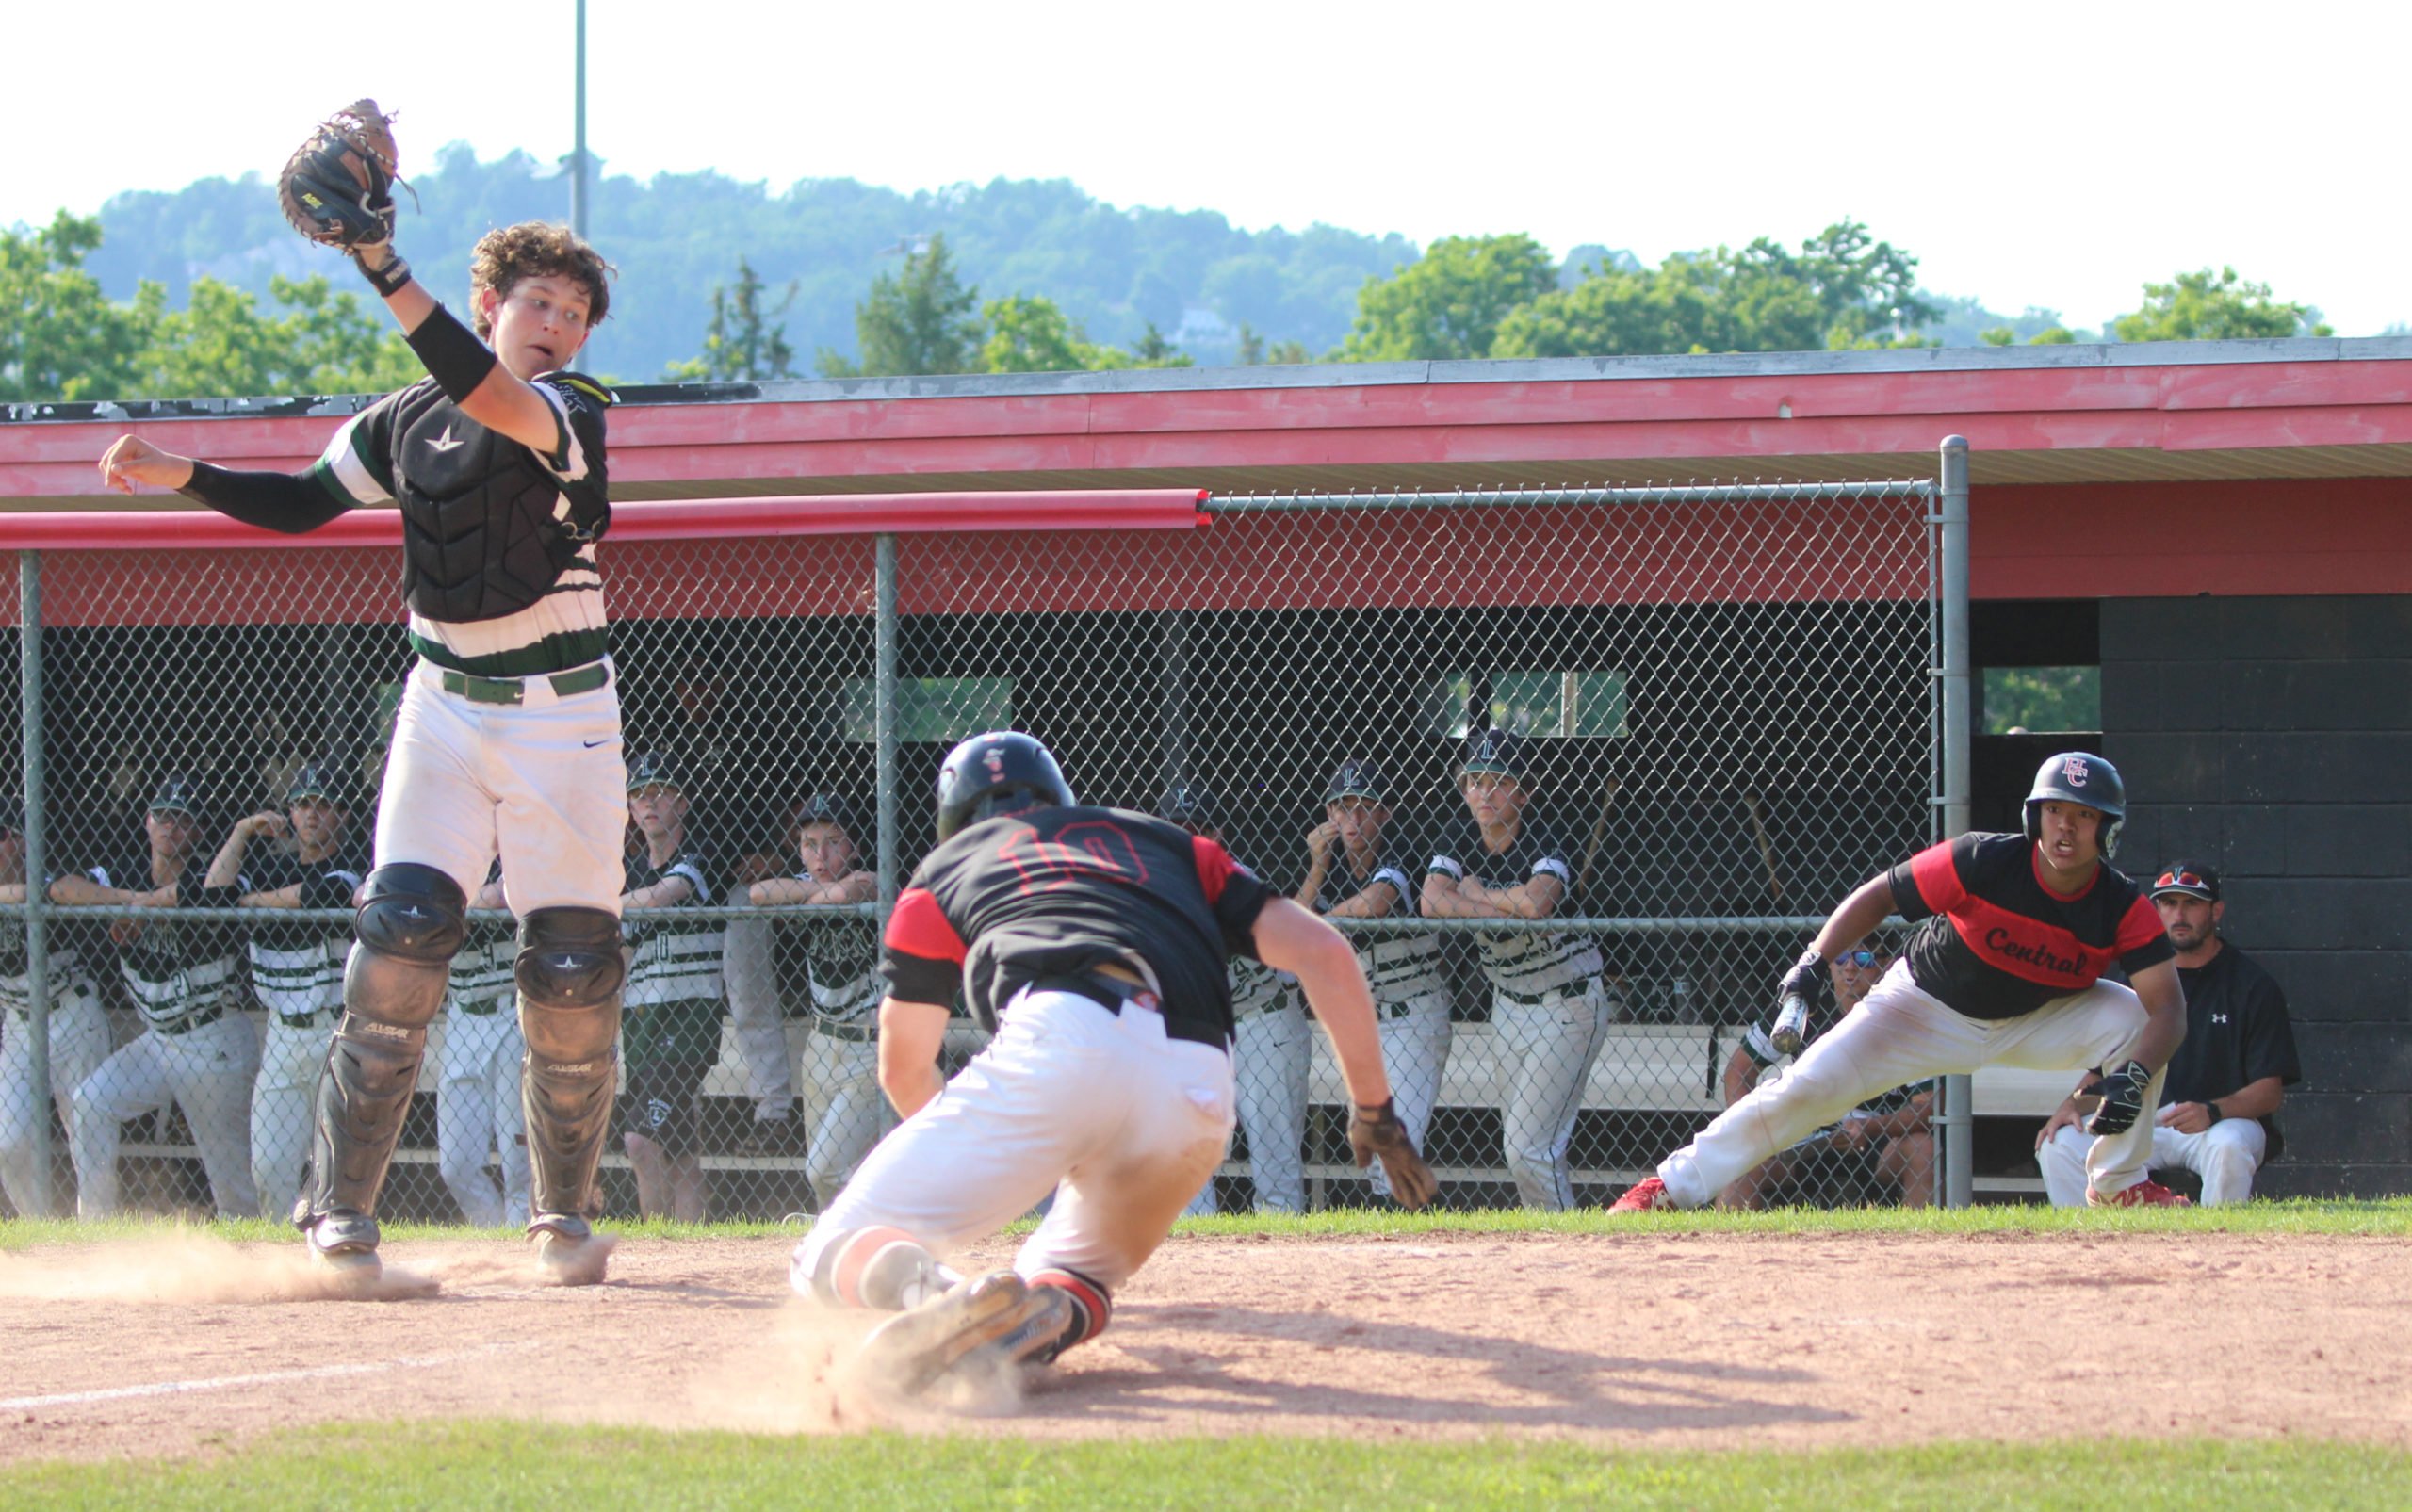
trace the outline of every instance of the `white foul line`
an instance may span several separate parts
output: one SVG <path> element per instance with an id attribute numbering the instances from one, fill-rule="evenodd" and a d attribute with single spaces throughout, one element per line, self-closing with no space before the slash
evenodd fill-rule
<path id="1" fill-rule="evenodd" d="M 80 1392 L 0 1399 L 0 1411 L 28 1410 L 123 1400 L 163 1396 L 373 1374 L 387 1370 L 427 1368 L 448 1364 L 527 1345 L 497 1346 L 445 1355 L 403 1358 L 387 1361 L 337 1364 L 245 1375 L 164 1382 Z"/>

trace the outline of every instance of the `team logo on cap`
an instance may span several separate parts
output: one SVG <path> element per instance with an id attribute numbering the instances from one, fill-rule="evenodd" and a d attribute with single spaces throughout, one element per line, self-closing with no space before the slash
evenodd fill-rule
<path id="1" fill-rule="evenodd" d="M 992 745 L 984 754 L 985 762 L 991 773 L 992 780 L 1001 782 L 1004 776 L 1004 762 L 1001 747 Z"/>
<path id="2" fill-rule="evenodd" d="M 2072 756 L 2064 759 L 2062 768 L 2064 779 L 2073 787 L 2084 787 L 2088 780 L 2090 768 L 2081 756 Z"/>

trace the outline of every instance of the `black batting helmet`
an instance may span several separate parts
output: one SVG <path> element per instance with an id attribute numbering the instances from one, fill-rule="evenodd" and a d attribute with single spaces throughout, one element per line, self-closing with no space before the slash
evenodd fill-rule
<path id="1" fill-rule="evenodd" d="M 2030 841 L 2041 840 L 2042 807 L 2046 801 L 2059 801 L 2094 808 L 2103 816 L 2098 844 L 2104 860 L 2113 856 L 2125 814 L 2124 782 L 2114 766 L 2102 756 L 2089 753 L 2072 752 L 2053 755 L 2040 766 L 2023 809 L 2025 834 Z"/>
<path id="2" fill-rule="evenodd" d="M 944 842 L 968 825 L 999 816 L 1044 807 L 1070 805 L 1077 802 L 1053 756 L 1035 738 L 1019 731 L 987 731 L 958 743 L 943 760 L 937 783 L 937 838 Z"/>

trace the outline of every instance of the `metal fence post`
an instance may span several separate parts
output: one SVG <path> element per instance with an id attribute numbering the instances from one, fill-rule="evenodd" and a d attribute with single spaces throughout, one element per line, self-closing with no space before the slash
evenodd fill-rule
<path id="1" fill-rule="evenodd" d="M 899 650 L 897 545 L 895 535 L 884 532 L 875 537 L 874 628 L 874 710 L 876 823 L 879 916 L 882 929 L 899 890 L 896 872 L 899 721 L 898 654 Z"/>
<path id="2" fill-rule="evenodd" d="M 1940 736 L 1942 838 L 1954 837 L 1969 830 L 1972 800 L 1970 587 L 1968 441 L 1955 434 L 1940 444 L 1941 491 L 1938 512 L 1941 539 L 1941 725 Z M 1973 1177 L 1973 1083 L 1969 1075 L 1946 1077 L 1938 1130 L 1943 1137 L 1944 1205 L 1957 1209 L 1971 1204 Z"/>
<path id="3" fill-rule="evenodd" d="M 21 699 L 24 821 L 25 913 L 24 921 L 29 1015 L 29 1095 L 36 1104 L 29 1121 L 34 1179 L 26 1197 L 29 1217 L 50 1216 L 52 1192 L 50 1000 L 42 892 L 45 865 L 41 656 L 39 553 L 21 551 Z"/>

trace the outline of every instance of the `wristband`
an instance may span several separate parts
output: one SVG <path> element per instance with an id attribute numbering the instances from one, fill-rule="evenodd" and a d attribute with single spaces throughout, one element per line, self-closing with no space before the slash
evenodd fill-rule
<path id="1" fill-rule="evenodd" d="M 352 261 L 363 276 L 382 298 L 391 298 L 412 280 L 410 266 L 388 247 L 388 260 L 381 267 L 371 268 L 355 250 L 351 254 Z"/>
<path id="2" fill-rule="evenodd" d="M 2204 1104 L 2208 1113 L 2209 1125 L 2215 1125 L 2220 1122 L 2226 1116 L 2220 1107 L 2216 1099 L 2206 1099 Z"/>
<path id="3" fill-rule="evenodd" d="M 448 399 L 457 404 L 464 402 L 499 363 L 496 354 L 439 301 L 416 328 L 406 334 L 406 340 Z"/>

